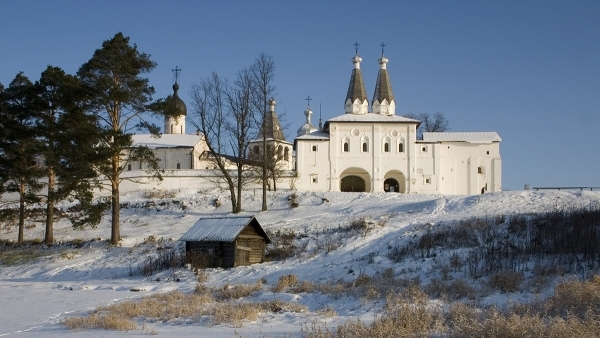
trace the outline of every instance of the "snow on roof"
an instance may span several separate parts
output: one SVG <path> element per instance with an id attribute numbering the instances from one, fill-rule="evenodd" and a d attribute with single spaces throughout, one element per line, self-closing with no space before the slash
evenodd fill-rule
<path id="1" fill-rule="evenodd" d="M 402 116 L 396 115 L 391 115 L 391 116 L 380 114 L 370 113 L 365 114 L 344 114 L 333 118 L 326 121 L 326 124 L 333 122 L 396 122 L 394 123 L 403 122 L 420 123 L 420 121 Z"/>
<path id="2" fill-rule="evenodd" d="M 501 142 L 502 140 L 497 132 L 423 132 L 423 142 L 465 142 L 479 144 L 489 143 L 496 142 Z"/>
<path id="3" fill-rule="evenodd" d="M 163 134 L 158 138 L 150 134 L 135 134 L 137 135 L 132 135 L 133 141 L 132 147 L 141 146 L 146 146 L 151 149 L 160 148 L 192 147 L 194 147 L 197 143 L 201 141 L 203 135 L 181 134 Z"/>
<path id="4" fill-rule="evenodd" d="M 329 140 L 330 138 L 329 133 L 326 132 L 316 131 L 314 132 L 297 137 L 296 140 Z"/>
<path id="5" fill-rule="evenodd" d="M 246 226 L 247 226 L 254 220 L 257 224 L 259 229 L 255 229 L 263 235 L 268 243 L 270 243 L 269 239 L 253 216 L 238 216 L 236 217 L 225 217 L 203 218 L 199 219 L 180 239 L 180 241 L 212 241 L 233 242 Z"/>

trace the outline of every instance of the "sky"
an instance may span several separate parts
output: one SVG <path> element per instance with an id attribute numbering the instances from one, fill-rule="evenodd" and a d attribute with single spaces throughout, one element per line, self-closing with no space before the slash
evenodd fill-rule
<path id="1" fill-rule="evenodd" d="M 363 59 L 361 67 L 368 96 L 372 100 L 383 41 L 398 115 L 443 112 L 450 123 L 450 131 L 497 131 L 502 138 L 503 190 L 520 190 L 527 183 L 534 187 L 578 186 L 600 187 L 600 131 L 600 1 L 594 1 L 260 1 L 81 1 L 77 0 L 31 1 L 3 1 L 0 13 L 0 83 L 7 86 L 20 70 L 34 82 L 48 65 L 57 66 L 72 74 L 106 41 L 120 31 L 157 63 L 157 67 L 147 75 L 159 98 L 172 94 L 173 68 L 181 67 L 179 95 L 191 110 L 189 90 L 193 84 L 215 72 L 233 81 L 238 70 L 248 67 L 261 52 L 271 55 L 275 62 L 276 109 L 285 127 L 288 141 L 292 141 L 302 124 L 309 95 L 314 113 L 312 121 L 316 126 L 320 110 L 323 120 L 343 114 L 345 97 L 352 69 L 355 42 L 359 42 L 358 53 Z M 188 133 L 195 132 L 188 122 Z"/>

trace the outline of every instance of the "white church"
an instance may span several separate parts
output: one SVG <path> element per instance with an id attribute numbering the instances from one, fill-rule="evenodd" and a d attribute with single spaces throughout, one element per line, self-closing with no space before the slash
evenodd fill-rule
<path id="1" fill-rule="evenodd" d="M 344 114 L 328 120 L 317 128 L 311 122 L 312 112 L 309 107 L 305 110 L 306 123 L 297 130 L 297 135 L 292 144 L 286 140 L 275 111 L 275 100 L 271 101 L 265 132 L 270 154 L 275 154 L 289 174 L 280 178 L 290 182 L 289 187 L 301 191 L 383 192 L 405 193 L 474 194 L 501 191 L 501 160 L 499 146 L 501 139 L 496 132 L 424 132 L 421 140 L 417 140 L 417 131 L 420 121 L 395 114 L 396 105 L 387 68 L 388 59 L 384 55 L 378 60 L 380 67 L 370 110 L 360 66 L 362 60 L 357 54 L 352 60 L 354 67 L 352 71 L 344 108 Z M 186 105 L 178 96 L 179 85 L 175 82 L 173 99 L 178 109 L 183 113 L 179 116 L 166 118 L 163 136 L 157 139 L 147 135 L 133 135 L 134 146 L 142 145 L 150 147 L 161 160 L 161 167 L 166 170 L 166 178 L 177 178 L 184 187 L 203 176 L 197 172 L 213 168 L 202 135 L 185 134 L 185 120 L 187 113 Z M 253 159 L 260 157 L 262 134 L 250 142 L 248 158 Z M 145 169 L 141 163 L 127 163 L 126 172 Z"/>
<path id="2" fill-rule="evenodd" d="M 360 67 L 362 59 L 357 54 L 352 60 L 354 65 L 344 107 L 345 113 L 326 121 L 320 131 L 310 121 L 312 113 L 309 108 L 305 111 L 306 123 L 298 130 L 295 142 L 295 169 L 297 177 L 296 188 L 305 191 L 345 191 L 462 194 L 476 194 L 501 190 L 501 160 L 499 146 L 501 139 L 496 132 L 424 132 L 421 140 L 417 140 L 417 131 L 420 121 L 394 114 L 396 106 L 387 67 L 388 59 L 383 56 L 378 60 L 380 67 L 369 113 L 369 104 Z"/>

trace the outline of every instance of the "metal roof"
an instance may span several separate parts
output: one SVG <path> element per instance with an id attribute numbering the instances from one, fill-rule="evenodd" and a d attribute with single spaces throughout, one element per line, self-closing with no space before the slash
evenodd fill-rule
<path id="1" fill-rule="evenodd" d="M 366 114 L 344 114 L 333 118 L 326 121 L 326 124 L 333 122 L 383 122 L 402 123 L 407 122 L 416 123 L 420 123 L 420 121 L 402 116 L 398 115 L 391 115 L 391 116 L 373 113 L 368 113 Z"/>
<path id="2" fill-rule="evenodd" d="M 221 217 L 201 218 L 178 240 L 183 241 L 207 241 L 230 242 L 234 242 L 244 228 L 254 221 L 255 223 L 255 230 L 264 237 L 268 244 L 270 240 L 264 231 L 259 225 L 254 216 L 235 216 L 233 217 Z"/>
<path id="3" fill-rule="evenodd" d="M 501 142 L 502 140 L 497 132 L 423 132 L 423 142 L 464 142 L 477 144 L 481 144 L 497 142 Z"/>
<path id="4" fill-rule="evenodd" d="M 132 141 L 133 139 L 132 147 L 141 146 L 146 146 L 151 149 L 162 148 L 191 147 L 193 147 L 202 140 L 202 135 L 182 134 L 163 134 L 159 137 L 156 137 L 150 134 L 137 134 L 132 136 Z"/>

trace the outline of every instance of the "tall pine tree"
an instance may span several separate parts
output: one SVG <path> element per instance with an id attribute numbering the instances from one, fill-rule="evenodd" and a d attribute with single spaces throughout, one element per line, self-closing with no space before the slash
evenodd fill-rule
<path id="1" fill-rule="evenodd" d="M 69 197 L 73 197 L 79 200 L 80 206 L 79 210 L 85 210 L 88 215 L 93 216 L 84 218 L 94 225 L 99 221 L 99 216 L 95 209 L 103 206 L 93 202 L 92 190 L 95 186 L 97 174 L 93 170 L 95 147 L 99 140 L 99 135 L 95 117 L 84 114 L 82 105 L 86 97 L 82 84 L 76 77 L 66 74 L 61 68 L 49 66 L 42 74 L 39 81 L 35 84 L 37 96 L 35 133 L 40 143 L 39 155 L 43 160 L 43 166 L 47 179 L 45 244 L 53 244 L 53 227 L 55 203 Z M 79 225 L 83 220 L 76 217 L 74 225 Z"/>
<path id="2" fill-rule="evenodd" d="M 2 129 L 0 141 L 0 171 L 4 177 L 6 191 L 18 193 L 19 201 L 18 243 L 24 243 L 24 225 L 26 209 L 26 203 L 39 201 L 37 193 L 42 187 L 39 180 L 44 174 L 42 169 L 39 165 L 39 156 L 40 144 L 35 135 L 35 106 L 36 102 L 35 87 L 31 81 L 20 71 L 4 92 L 4 108 L 0 110 L 0 121 L 2 121 Z"/>
<path id="3" fill-rule="evenodd" d="M 87 108 L 89 113 L 97 116 L 102 126 L 101 141 L 97 148 L 107 154 L 105 160 L 95 168 L 110 182 L 112 215 L 111 244 L 117 244 L 120 239 L 120 225 L 119 221 L 120 209 L 120 197 L 119 188 L 121 181 L 121 174 L 128 161 L 139 161 L 147 163 L 154 176 L 159 177 L 158 160 L 150 149 L 140 147 L 132 148 L 132 128 L 145 129 L 158 136 L 159 128 L 145 120 L 149 112 L 147 106 L 150 102 L 154 89 L 142 75 L 153 70 L 156 66 L 148 54 L 139 52 L 135 44 L 130 45 L 129 38 L 119 32 L 111 39 L 104 42 L 101 49 L 97 49 L 91 59 L 80 67 L 78 75 L 90 92 Z"/>

